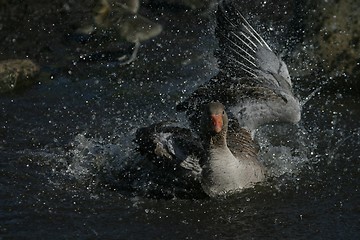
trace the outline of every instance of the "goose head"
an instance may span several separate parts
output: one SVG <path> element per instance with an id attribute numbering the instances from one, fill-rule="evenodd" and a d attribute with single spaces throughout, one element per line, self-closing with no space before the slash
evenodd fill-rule
<path id="1" fill-rule="evenodd" d="M 205 145 L 218 145 L 218 146 L 226 144 L 226 135 L 228 127 L 228 117 L 226 113 L 224 105 L 219 102 L 211 102 L 204 106 L 200 125 L 201 127 L 200 132 L 200 136 L 204 142 Z"/>

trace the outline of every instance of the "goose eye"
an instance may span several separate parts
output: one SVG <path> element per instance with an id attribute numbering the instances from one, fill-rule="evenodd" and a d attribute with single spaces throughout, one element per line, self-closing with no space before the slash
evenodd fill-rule
<path id="1" fill-rule="evenodd" d="M 222 114 L 225 115 L 225 111 L 223 110 Z"/>

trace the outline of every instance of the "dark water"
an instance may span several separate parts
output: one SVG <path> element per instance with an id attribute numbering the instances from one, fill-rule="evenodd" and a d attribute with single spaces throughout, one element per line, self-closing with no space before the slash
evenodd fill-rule
<path id="1" fill-rule="evenodd" d="M 274 175 L 266 184 L 223 199 L 182 199 L 178 197 L 149 197 L 149 193 L 160 187 L 149 179 L 149 171 L 140 166 L 144 159 L 137 154 L 132 140 L 137 128 L 160 120 L 185 119 L 176 113 L 174 106 L 200 84 L 206 81 L 217 72 L 215 61 L 210 50 L 214 48 L 215 42 L 210 23 L 202 23 L 207 25 L 193 31 L 170 29 L 162 36 L 145 44 L 135 65 L 125 67 L 96 63 L 80 63 L 52 76 L 42 75 L 40 83 L 32 88 L 0 97 L 0 239 L 7 239 L 173 239 L 360 239 L 360 169 L 359 165 L 360 147 L 360 98 L 340 92 L 336 93 L 321 90 L 304 106 L 302 122 L 297 126 L 269 126 L 259 130 L 258 137 L 262 147 L 262 159 Z M 299 97 L 304 98 L 314 90 L 306 77 L 299 77 L 294 80 Z M 178 37 L 179 44 L 168 40 L 171 34 Z"/>

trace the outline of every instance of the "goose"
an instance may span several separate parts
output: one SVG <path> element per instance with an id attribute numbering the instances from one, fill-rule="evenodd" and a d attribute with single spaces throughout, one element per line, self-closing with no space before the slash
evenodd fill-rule
<path id="1" fill-rule="evenodd" d="M 139 151 L 159 167 L 174 174 L 173 176 L 179 178 L 183 178 L 183 185 L 189 187 L 200 186 L 207 195 L 212 197 L 238 191 L 251 187 L 265 179 L 265 169 L 257 159 L 258 147 L 247 130 L 239 128 L 236 120 L 230 122 L 224 106 L 224 105 L 218 102 L 212 102 L 203 106 L 200 128 L 195 135 L 189 129 L 177 127 L 165 122 L 153 125 L 149 127 L 140 128 L 136 134 L 136 141 L 139 146 Z"/>
<path id="2" fill-rule="evenodd" d="M 253 186 L 266 179 L 266 170 L 259 161 L 258 156 L 259 148 L 254 139 L 256 130 L 263 125 L 277 123 L 290 123 L 295 124 L 301 120 L 301 108 L 299 100 L 294 96 L 291 79 L 286 64 L 280 57 L 276 55 L 265 41 L 252 27 L 237 9 L 221 2 L 216 13 L 217 20 L 216 35 L 219 40 L 219 48 L 215 55 L 218 59 L 219 73 L 207 82 L 202 85 L 176 107 L 178 111 L 187 113 L 190 124 L 190 129 L 178 127 L 165 122 L 139 129 L 136 135 L 136 141 L 139 146 L 139 151 L 149 159 L 157 166 L 173 174 L 176 179 L 180 178 L 195 183 L 186 186 L 200 186 L 201 190 L 211 197 L 240 191 Z"/>

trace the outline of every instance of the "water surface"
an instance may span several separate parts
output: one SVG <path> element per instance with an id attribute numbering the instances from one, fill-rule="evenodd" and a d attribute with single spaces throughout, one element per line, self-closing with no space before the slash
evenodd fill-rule
<path id="1" fill-rule="evenodd" d="M 185 26 L 179 30 L 176 25 L 162 36 L 145 44 L 140 52 L 139 58 L 133 66 L 120 67 L 110 63 L 81 63 L 69 66 L 52 75 L 42 74 L 39 84 L 31 88 L 0 97 L 0 185 L 0 237 L 6 239 L 76 239 L 309 239 L 358 239 L 360 235 L 359 179 L 360 133 L 360 98 L 345 93 L 340 90 L 336 93 L 321 90 L 303 107 L 303 120 L 297 125 L 268 126 L 260 129 L 257 136 L 262 148 L 261 152 L 262 160 L 272 172 L 273 177 L 268 183 L 225 198 L 217 199 L 185 199 L 171 193 L 164 197 L 150 195 L 163 187 L 150 179 L 151 174 L 142 163 L 146 160 L 135 151 L 136 146 L 132 141 L 137 128 L 159 121 L 177 119 L 186 126 L 185 117 L 176 113 L 174 106 L 217 72 L 215 61 L 212 52 L 216 44 L 211 23 L 206 21 L 191 31 Z M 306 76 L 299 76 L 293 80 L 297 92 L 303 99 L 315 89 Z"/>

